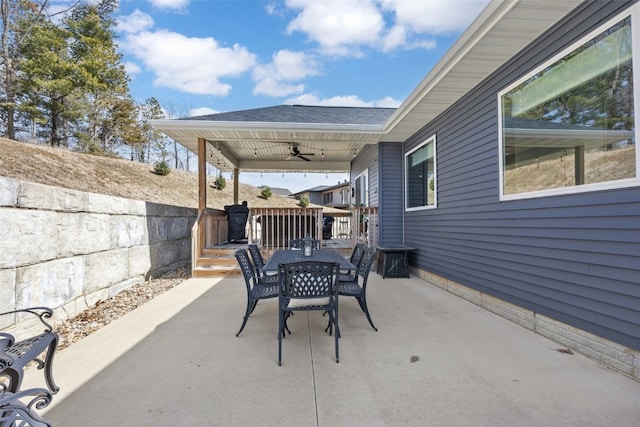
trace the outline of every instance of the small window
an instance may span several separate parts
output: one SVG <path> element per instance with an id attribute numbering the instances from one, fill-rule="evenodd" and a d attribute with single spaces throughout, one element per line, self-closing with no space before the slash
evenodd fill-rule
<path id="1" fill-rule="evenodd" d="M 544 66 L 500 95 L 501 197 L 505 199 L 567 193 L 633 185 L 638 185 L 638 161 L 634 115 L 633 53 L 631 17 L 627 18 L 579 44 Z"/>
<path id="2" fill-rule="evenodd" d="M 406 210 L 410 210 L 436 207 L 436 138 L 433 136 L 418 147 L 405 155 Z"/>
<path id="3" fill-rule="evenodd" d="M 354 185 L 354 204 L 357 206 L 369 206 L 368 178 L 368 169 L 356 177 Z"/>

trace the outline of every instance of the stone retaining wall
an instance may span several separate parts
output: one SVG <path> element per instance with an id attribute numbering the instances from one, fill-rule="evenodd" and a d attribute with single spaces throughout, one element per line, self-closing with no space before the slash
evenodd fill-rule
<path id="1" fill-rule="evenodd" d="M 191 260 L 191 228 L 197 216 L 197 209 L 163 205 L 66 189 L 0 177 L 0 312 L 32 306 L 46 306 L 55 309 L 56 320 L 70 317 L 132 285 L 142 283 L 149 278 L 180 267 L 189 267 Z M 15 329 L 21 320 L 0 316 L 0 330 Z"/>

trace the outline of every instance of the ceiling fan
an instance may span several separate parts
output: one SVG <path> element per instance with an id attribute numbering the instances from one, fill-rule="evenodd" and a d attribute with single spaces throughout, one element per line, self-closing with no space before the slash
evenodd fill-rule
<path id="1" fill-rule="evenodd" d="M 298 148 L 297 146 L 292 146 L 290 150 L 289 156 L 284 160 L 289 160 L 293 158 L 297 158 L 301 159 L 305 161 L 309 161 L 311 160 L 305 156 L 313 156 L 316 154 L 312 153 L 301 153 Z"/>

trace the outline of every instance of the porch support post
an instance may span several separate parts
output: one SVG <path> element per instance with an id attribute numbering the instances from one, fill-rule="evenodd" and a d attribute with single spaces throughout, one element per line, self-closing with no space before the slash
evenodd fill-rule
<path id="1" fill-rule="evenodd" d="M 233 196 L 234 203 L 235 205 L 239 204 L 239 170 L 238 168 L 234 168 L 233 173 L 233 181 L 234 185 Z"/>
<path id="2" fill-rule="evenodd" d="M 198 176 L 199 190 L 198 205 L 199 213 L 204 212 L 206 208 L 206 193 L 207 189 L 206 172 L 206 140 L 203 138 L 198 138 Z"/>
<path id="3" fill-rule="evenodd" d="M 584 184 L 585 176 L 585 145 L 575 147 L 575 185 L 580 185 Z"/>

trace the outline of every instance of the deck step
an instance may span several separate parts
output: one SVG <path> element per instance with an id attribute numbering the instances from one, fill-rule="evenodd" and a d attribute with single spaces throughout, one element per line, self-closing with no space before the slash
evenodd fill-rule
<path id="1" fill-rule="evenodd" d="M 233 277 L 240 276 L 242 273 L 234 254 L 236 248 L 204 248 L 201 255 L 196 260 L 196 264 L 192 271 L 192 277 Z"/>
<path id="2" fill-rule="evenodd" d="M 239 267 L 208 267 L 198 266 L 192 270 L 192 277 L 236 277 L 241 275 L 241 271 Z"/>

